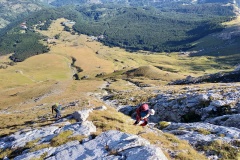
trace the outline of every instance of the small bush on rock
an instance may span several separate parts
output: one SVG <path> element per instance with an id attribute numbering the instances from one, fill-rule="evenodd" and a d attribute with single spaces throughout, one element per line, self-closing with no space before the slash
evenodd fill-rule
<path id="1" fill-rule="evenodd" d="M 69 130 L 62 132 L 57 135 L 57 136 L 52 139 L 50 144 L 52 145 L 50 146 L 56 147 L 66 143 L 69 141 L 69 136 L 71 136 L 73 132 Z"/>
<path id="2" fill-rule="evenodd" d="M 194 131 L 196 131 L 200 133 L 200 134 L 207 135 L 211 134 L 211 131 L 208 130 L 203 128 L 197 128 L 199 129 L 194 129 Z"/>
<path id="3" fill-rule="evenodd" d="M 238 160 L 240 157 L 239 153 L 238 148 L 236 148 L 227 143 L 220 140 L 216 140 L 212 142 L 208 145 L 203 146 L 203 150 L 207 151 L 208 152 L 213 152 L 219 156 L 221 160 L 231 159 L 232 160 Z"/>
<path id="4" fill-rule="evenodd" d="M 160 121 L 156 127 L 160 129 L 163 129 L 167 127 L 171 124 L 170 122 L 162 121 L 161 122 Z"/>

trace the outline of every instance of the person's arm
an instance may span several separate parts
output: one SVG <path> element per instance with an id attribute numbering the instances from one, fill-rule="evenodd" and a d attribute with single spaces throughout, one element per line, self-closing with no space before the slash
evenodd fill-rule
<path id="1" fill-rule="evenodd" d="M 149 117 L 150 116 L 149 112 L 146 116 L 142 117 L 141 118 L 141 119 L 145 119 Z"/>

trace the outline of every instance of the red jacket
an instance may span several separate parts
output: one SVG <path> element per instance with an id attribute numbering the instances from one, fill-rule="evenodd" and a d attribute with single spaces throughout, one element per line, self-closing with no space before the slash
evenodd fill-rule
<path id="1" fill-rule="evenodd" d="M 150 108 L 149 107 L 148 104 L 145 103 L 143 104 L 138 108 L 137 107 L 136 114 L 137 112 L 136 116 L 136 120 L 139 121 L 141 120 L 141 112 L 146 111 Z M 146 119 L 142 119 L 145 121 L 147 121 L 147 118 L 144 118 Z"/>

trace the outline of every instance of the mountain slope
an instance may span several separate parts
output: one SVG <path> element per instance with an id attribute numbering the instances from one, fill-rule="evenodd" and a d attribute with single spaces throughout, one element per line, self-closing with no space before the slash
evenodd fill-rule
<path id="1" fill-rule="evenodd" d="M 10 23 L 18 19 L 22 19 L 23 17 L 28 15 L 32 12 L 34 12 L 40 10 L 45 7 L 44 4 L 39 1 L 35 1 L 31 0 L 30 1 L 22 0 L 2 0 L 0 3 L 0 28 L 3 28 Z"/>
<path id="2" fill-rule="evenodd" d="M 190 49 L 196 45 L 193 42 L 212 33 L 221 31 L 224 27 L 222 23 L 235 18 L 234 5 L 232 4 L 225 5 L 226 2 L 208 3 L 209 2 L 194 3 L 190 5 L 183 4 L 183 1 L 172 1 L 171 3 L 167 3 L 160 7 L 145 6 L 142 4 L 134 5 L 130 6 L 125 4 L 121 5 L 111 4 L 84 5 L 91 2 L 71 1 L 81 3 L 82 5 L 76 6 L 44 9 L 28 16 L 24 18 L 24 21 L 19 18 L 17 22 L 11 24 L 3 30 L 1 30 L 0 50 L 2 55 L 15 52 L 11 59 L 15 61 L 21 61 L 33 55 L 48 52 L 48 48 L 39 44 L 36 40 L 44 39 L 34 33 L 30 34 L 34 29 L 36 27 L 42 30 L 46 30 L 49 26 L 52 20 L 63 17 L 76 22 L 73 26 L 72 34 L 85 34 L 96 37 L 96 39 L 109 46 L 118 46 L 130 51 L 143 50 L 154 52 L 170 52 Z M 36 53 L 29 53 L 34 51 L 26 46 L 36 46 Z M 27 2 L 23 3 L 21 1 L 14 3 L 21 6 Z M 29 35 L 31 37 L 35 37 L 35 40 L 28 40 Z M 11 4 L 10 2 L 4 4 L 7 6 Z M 25 21 L 28 24 L 22 25 Z M 25 28 L 20 28 L 21 25 Z"/>
<path id="3" fill-rule="evenodd" d="M 158 1 L 152 0 L 145 1 L 143 0 L 121 0 L 55 0 L 51 3 L 50 3 L 51 5 L 56 6 L 73 5 L 92 4 L 115 4 L 135 6 L 150 6 L 161 7 L 159 8 L 166 6 L 173 6 L 177 4 L 183 4 L 188 5 L 195 4 L 214 3 L 221 3 L 225 4 L 229 3 L 233 4 L 236 3 L 235 0 L 167 0 L 169 1 L 163 0 L 156 0 Z M 236 1 L 239 2 L 239 0 Z"/>
<path id="4" fill-rule="evenodd" d="M 211 34 L 200 39 L 194 42 L 193 41 L 194 47 L 188 51 L 193 52 L 189 55 L 193 57 L 196 56 L 208 56 L 217 57 L 217 61 L 223 64 L 228 64 L 237 65 L 239 64 L 240 56 L 240 49 L 239 45 L 240 41 L 240 17 L 239 13 L 240 9 L 236 7 L 235 9 L 236 17 L 233 21 L 226 22 L 222 24 L 226 27 L 222 31 Z"/>
<path id="5" fill-rule="evenodd" d="M 0 69 L 0 80 L 1 84 L 0 99 L 0 119 L 1 123 L 0 130 L 1 137 L 0 141 L 6 143 L 8 147 L 0 150 L 1 159 L 6 156 L 13 158 L 19 155 L 19 159 L 36 155 L 41 158 L 57 159 L 62 155 L 77 157 L 79 153 L 74 149 L 79 148 L 85 156 L 89 154 L 85 149 L 92 144 L 97 145 L 96 141 L 102 138 L 105 133 L 109 135 L 110 130 L 116 130 L 113 135 L 127 135 L 121 132 L 136 134 L 130 137 L 142 136 L 152 144 L 161 147 L 169 159 L 205 159 L 203 152 L 209 157 L 231 159 L 237 158 L 239 143 L 239 129 L 231 128 L 227 126 L 236 126 L 239 122 L 238 115 L 229 115 L 224 118 L 224 114 L 234 114 L 239 113 L 239 84 L 209 84 L 185 86 L 174 86 L 164 85 L 168 81 L 189 75 L 201 75 L 221 70 L 218 64 L 208 57 L 188 57 L 177 53 L 165 54 L 151 54 L 147 52 L 127 52 L 123 49 L 116 47 L 111 48 L 96 41 L 91 36 L 73 34 L 72 24 L 68 24 L 69 31 L 64 30 L 63 22 L 70 22 L 65 19 L 58 19 L 51 22 L 47 30 L 36 29 L 36 31 L 47 37 L 58 35 L 58 39 L 54 39 L 55 43 L 45 43 L 50 49 L 49 54 L 36 55 L 24 61 L 13 65 L 8 65 L 7 55 L 0 58 L 0 64 L 9 66 L 4 69 Z M 121 108 L 127 107 L 129 115 L 135 112 L 136 107 L 142 102 L 148 102 L 157 111 L 155 117 L 151 117 L 153 122 L 161 129 L 166 127 L 163 133 L 155 128 L 153 123 L 145 128 L 134 126 L 132 119 L 118 112 L 112 107 Z M 80 123 L 70 118 L 70 114 L 76 111 L 103 106 L 104 104 L 109 108 L 104 111 L 94 111 L 89 118 L 89 122 Z M 99 151 L 109 156 L 133 155 L 125 150 L 118 150 L 110 145 L 100 146 Z M 55 123 L 51 110 L 51 105 L 59 101 L 63 106 L 63 118 Z M 93 126 L 93 123 L 98 130 L 86 139 L 80 135 L 75 136 L 74 133 Z M 129 70 L 129 78 L 149 84 L 140 86 L 125 79 L 125 72 Z M 213 125 L 206 125 L 207 121 L 196 123 L 188 123 L 202 120 L 200 116 L 210 121 L 213 116 L 218 116 Z M 77 74 L 82 80 L 75 81 L 72 76 L 76 73 L 73 66 L 77 66 L 83 70 Z M 168 122 L 159 122 L 158 120 L 183 122 L 188 124 L 179 124 Z M 130 138 L 120 142 L 125 145 L 125 142 L 137 142 Z M 136 148 L 140 150 L 144 147 L 137 143 Z M 177 138 L 174 134 L 188 141 L 183 141 Z M 39 132 L 43 134 L 43 139 L 39 139 L 39 134 Z M 227 125 L 234 119 L 234 124 Z M 202 153 L 196 152 L 195 147 Z M 194 144 L 203 144 L 198 147 Z M 77 141 L 64 144 L 73 140 Z M 16 143 L 16 148 L 11 146 Z M 47 130 L 52 127 L 55 130 Z M 91 153 L 97 151 L 91 149 Z M 222 141 L 212 141 L 217 139 Z M 2 146 L 6 144 L 0 143 Z"/>

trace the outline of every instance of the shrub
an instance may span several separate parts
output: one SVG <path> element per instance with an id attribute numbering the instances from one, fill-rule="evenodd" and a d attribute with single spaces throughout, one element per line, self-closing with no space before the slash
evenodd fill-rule
<path id="1" fill-rule="evenodd" d="M 204 135 L 208 135 L 211 134 L 211 131 L 208 130 L 203 128 L 197 128 L 199 129 L 194 129 L 194 131 L 196 131 Z"/>
<path id="2" fill-rule="evenodd" d="M 228 159 L 237 160 L 239 158 L 239 153 L 238 148 L 236 148 L 227 143 L 220 140 L 216 140 L 210 143 L 210 144 L 203 147 L 203 150 L 212 152 L 218 155 L 220 155 L 222 160 Z"/>
<path id="3" fill-rule="evenodd" d="M 166 128 L 167 127 L 171 124 L 170 122 L 162 121 L 158 123 L 157 128 L 162 129 Z"/>
<path id="4" fill-rule="evenodd" d="M 8 156 L 13 152 L 9 149 L 2 150 L 1 148 L 0 153 L 0 159 L 2 159 L 6 156 L 10 157 Z"/>
<path id="5" fill-rule="evenodd" d="M 50 146 L 56 147 L 66 143 L 69 141 L 69 135 L 70 137 L 72 135 L 72 131 L 71 130 L 67 130 L 67 131 L 62 132 L 57 135 L 57 136 L 52 139 L 50 143 L 52 145 Z"/>

